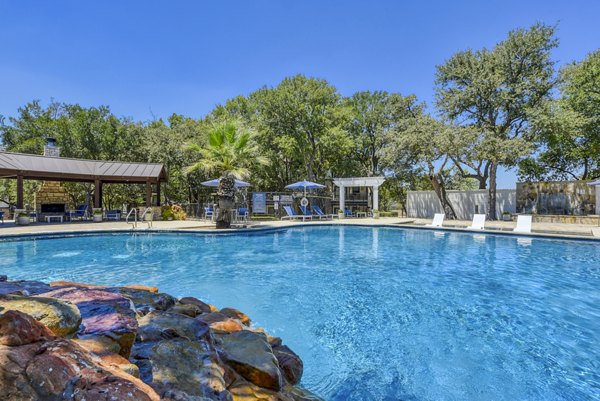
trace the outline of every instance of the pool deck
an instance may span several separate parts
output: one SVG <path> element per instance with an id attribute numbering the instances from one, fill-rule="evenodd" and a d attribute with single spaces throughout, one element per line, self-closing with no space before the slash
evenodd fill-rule
<path id="1" fill-rule="evenodd" d="M 27 236 L 39 234 L 59 234 L 82 233 L 98 231 L 111 232 L 136 232 L 159 231 L 192 232 L 200 232 L 213 233 L 217 232 L 213 223 L 201 220 L 189 220 L 185 221 L 153 221 L 153 227 L 148 230 L 147 223 L 138 223 L 138 227 L 133 230 L 132 225 L 122 221 L 110 221 L 98 223 L 87 222 L 49 223 L 35 223 L 25 226 L 17 226 L 11 220 L 0 225 L 0 237 Z M 292 227 L 302 225 L 328 224 L 337 225 L 386 226 L 406 227 L 435 230 L 441 229 L 425 226 L 432 220 L 424 219 L 387 217 L 378 219 L 368 218 L 360 218 L 325 220 L 289 221 L 291 220 L 252 222 L 250 230 L 273 229 Z M 524 234 L 530 236 L 580 238 L 600 240 L 600 227 L 591 225 L 550 223 L 532 223 L 532 234 Z M 475 232 L 492 233 L 499 233 L 513 235 L 522 235 L 511 232 L 516 222 L 490 221 L 486 223 L 486 230 L 479 230 Z M 470 232 L 467 228 L 471 222 L 467 221 L 454 220 L 444 222 L 443 230 Z M 240 231 L 238 229 L 219 230 L 220 233 Z"/>

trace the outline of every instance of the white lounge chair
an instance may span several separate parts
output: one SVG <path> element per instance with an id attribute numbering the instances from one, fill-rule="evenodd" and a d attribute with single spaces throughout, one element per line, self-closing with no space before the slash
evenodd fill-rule
<path id="1" fill-rule="evenodd" d="M 473 220 L 471 225 L 466 228 L 468 229 L 479 230 L 483 230 L 485 225 L 486 215 L 484 214 L 476 214 L 473 216 Z"/>
<path id="2" fill-rule="evenodd" d="M 445 214 L 443 213 L 435 213 L 434 216 L 433 220 L 431 224 L 426 224 L 426 226 L 433 227 L 442 227 L 445 216 Z"/>
<path id="3" fill-rule="evenodd" d="M 513 232 L 529 233 L 531 232 L 532 224 L 532 216 L 530 215 L 519 215 L 517 218 L 517 224 Z"/>

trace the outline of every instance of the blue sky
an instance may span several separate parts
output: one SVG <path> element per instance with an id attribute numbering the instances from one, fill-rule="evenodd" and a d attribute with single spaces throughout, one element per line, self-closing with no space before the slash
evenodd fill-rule
<path id="1" fill-rule="evenodd" d="M 435 67 L 457 51 L 470 48 L 490 47 L 504 38 L 510 29 L 529 26 L 538 21 L 558 25 L 559 46 L 553 57 L 561 64 L 581 59 L 600 45 L 600 1 L 492 1 L 221 1 L 54 1 L 0 0 L 0 115 L 14 115 L 18 107 L 36 98 L 46 102 L 53 98 L 59 101 L 87 105 L 109 105 L 115 114 L 145 121 L 177 113 L 200 118 L 216 105 L 237 94 L 247 94 L 264 85 L 275 85 L 284 77 L 300 73 L 327 79 L 345 96 L 359 90 L 383 90 L 412 94 L 432 105 Z M 499 187 L 512 187 L 515 179 L 513 173 L 502 173 Z"/>

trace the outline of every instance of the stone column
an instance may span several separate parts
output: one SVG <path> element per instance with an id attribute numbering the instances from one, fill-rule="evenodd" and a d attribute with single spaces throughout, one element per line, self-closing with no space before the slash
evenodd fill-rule
<path id="1" fill-rule="evenodd" d="M 378 195 L 378 186 L 373 186 L 372 188 L 373 202 L 372 209 L 375 210 L 379 210 L 378 203 L 379 200 Z"/>
<path id="2" fill-rule="evenodd" d="M 341 209 L 345 214 L 345 188 L 344 186 L 340 186 L 339 189 L 339 209 Z"/>

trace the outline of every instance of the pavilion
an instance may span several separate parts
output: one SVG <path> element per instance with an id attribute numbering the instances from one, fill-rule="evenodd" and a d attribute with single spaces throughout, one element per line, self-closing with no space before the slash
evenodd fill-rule
<path id="1" fill-rule="evenodd" d="M 146 184 L 146 206 L 152 206 L 153 185 L 156 189 L 156 205 L 160 207 L 160 184 L 167 181 L 166 171 L 163 164 L 119 162 L 68 158 L 6 152 L 0 152 L 0 178 L 12 178 L 17 180 L 17 196 L 16 209 L 23 209 L 23 183 L 24 179 L 33 180 L 68 182 L 85 182 L 94 183 L 94 208 L 102 208 L 102 190 L 103 184 Z"/>

